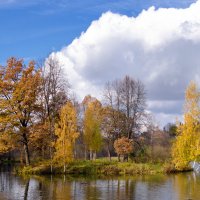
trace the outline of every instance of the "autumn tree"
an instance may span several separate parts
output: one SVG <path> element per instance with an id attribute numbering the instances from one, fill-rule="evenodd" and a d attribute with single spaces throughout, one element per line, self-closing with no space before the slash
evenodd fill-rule
<path id="1" fill-rule="evenodd" d="M 0 153 L 6 153 L 11 151 L 15 149 L 16 147 L 16 140 L 15 135 L 11 134 L 13 133 L 4 132 L 0 134 Z"/>
<path id="2" fill-rule="evenodd" d="M 29 139 L 30 143 L 30 149 L 32 152 L 33 156 L 38 156 L 36 157 L 41 158 L 46 159 L 44 158 L 49 158 L 49 146 L 53 146 L 51 144 L 51 138 L 48 131 L 49 131 L 49 125 L 48 121 L 44 121 L 39 118 L 38 119 L 38 120 L 34 122 L 30 129 L 30 135 Z"/>
<path id="3" fill-rule="evenodd" d="M 96 99 L 94 99 L 88 103 L 85 111 L 84 120 L 84 141 L 87 147 L 87 148 L 90 152 L 90 159 L 96 159 L 96 151 L 97 153 L 100 149 L 102 144 L 101 127 L 101 103 Z"/>
<path id="4" fill-rule="evenodd" d="M 185 97 L 184 116 L 184 120 L 183 124 L 179 124 L 177 130 L 178 134 L 172 149 L 173 161 L 175 163 L 175 167 L 179 169 L 183 169 L 187 167 L 189 162 L 194 160 L 199 159 L 200 153 L 200 93 L 195 82 L 192 81 L 186 90 Z"/>
<path id="5" fill-rule="evenodd" d="M 0 76 L 0 124 L 2 133 L 11 133 L 17 135 L 18 140 L 23 146 L 25 155 L 26 165 L 30 165 L 29 146 L 29 142 L 30 128 L 34 120 L 35 114 L 39 108 L 37 100 L 37 96 L 39 92 L 41 84 L 41 75 L 40 71 L 35 69 L 35 62 L 30 62 L 27 68 L 22 60 L 18 60 L 15 58 L 10 58 L 7 62 L 7 66 L 1 67 Z"/>
<path id="6" fill-rule="evenodd" d="M 55 159 L 60 162 L 63 163 L 64 169 L 64 173 L 66 170 L 66 164 L 72 161 L 73 157 L 73 153 L 75 141 L 78 138 L 79 134 L 77 131 L 77 120 L 76 111 L 73 105 L 69 100 L 61 109 L 60 114 L 60 120 L 56 123 L 55 128 L 55 133 L 57 137 L 57 139 L 55 143 L 55 148 L 56 150 L 55 155 Z"/>
<path id="7" fill-rule="evenodd" d="M 54 142 L 55 138 L 55 126 L 56 122 L 59 117 L 59 111 L 63 105 L 67 102 L 68 98 L 68 94 L 69 86 L 67 79 L 66 81 L 66 76 L 64 76 L 64 72 L 62 66 L 59 62 L 57 58 L 52 53 L 45 61 L 42 67 L 41 66 L 42 76 L 42 89 L 40 95 L 40 101 L 42 105 L 43 109 L 41 113 L 40 114 L 40 122 L 37 127 L 38 129 L 39 130 L 43 129 L 43 135 L 41 134 L 37 134 L 40 131 L 37 131 L 35 136 L 33 139 L 39 139 L 39 138 L 45 143 L 41 143 L 43 144 L 47 147 L 48 147 L 49 156 L 51 161 L 51 172 L 52 170 L 52 166 L 53 156 L 54 150 L 51 144 Z M 47 136 L 45 141 L 43 139 L 44 133 Z M 43 123 L 43 128 L 42 126 Z M 46 146 L 45 144 L 46 141 Z"/>
<path id="8" fill-rule="evenodd" d="M 111 161 L 111 150 L 113 150 L 114 146 L 114 141 L 118 138 L 121 132 L 120 127 L 121 127 L 122 129 L 123 125 L 124 114 L 119 111 L 116 110 L 109 106 L 106 106 L 102 108 L 102 130 L 103 134 L 102 134 L 104 139 L 108 156 L 108 157 Z"/>
<path id="9" fill-rule="evenodd" d="M 126 137 L 121 137 L 123 138 L 117 138 L 119 139 L 115 140 L 114 145 L 115 150 L 118 155 L 119 162 L 120 160 L 120 156 L 123 156 L 123 161 L 125 161 L 125 158 L 129 158 L 128 157 L 127 155 L 133 152 L 134 148 L 133 150 L 133 140 Z"/>

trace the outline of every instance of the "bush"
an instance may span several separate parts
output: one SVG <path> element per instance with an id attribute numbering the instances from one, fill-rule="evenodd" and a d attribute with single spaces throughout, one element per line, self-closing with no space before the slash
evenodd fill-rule
<path id="1" fill-rule="evenodd" d="M 121 138 L 120 138 L 116 140 L 115 139 L 114 146 L 115 150 L 118 155 L 120 156 L 120 155 L 124 156 L 129 154 L 133 152 L 133 140 L 126 138 L 128 137 L 123 137 Z"/>

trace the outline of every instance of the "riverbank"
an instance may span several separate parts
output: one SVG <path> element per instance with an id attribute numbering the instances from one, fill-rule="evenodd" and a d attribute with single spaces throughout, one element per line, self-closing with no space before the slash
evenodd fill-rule
<path id="1" fill-rule="evenodd" d="M 110 161 L 104 160 L 88 161 L 78 160 L 80 161 L 75 161 L 67 165 L 66 168 L 65 174 L 84 175 L 137 175 L 135 174 L 142 175 L 154 174 L 163 173 L 172 173 L 181 172 L 177 170 L 170 164 L 156 163 L 158 164 L 148 163 L 142 163 L 126 162 Z M 36 175 L 51 174 L 50 166 L 49 162 L 43 162 L 39 163 L 35 163 L 33 166 L 18 167 L 15 169 L 15 173 L 18 174 L 34 174 Z M 53 168 L 53 174 L 64 174 L 63 170 L 63 166 L 59 165 L 54 165 Z M 191 169 L 187 169 L 183 171 L 191 171 Z"/>

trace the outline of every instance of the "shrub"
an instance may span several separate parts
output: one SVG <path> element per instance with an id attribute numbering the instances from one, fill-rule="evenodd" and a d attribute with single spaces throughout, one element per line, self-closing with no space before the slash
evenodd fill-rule
<path id="1" fill-rule="evenodd" d="M 129 154 L 133 152 L 134 148 L 133 150 L 133 140 L 131 139 L 126 138 L 128 137 L 124 137 L 120 138 L 116 140 L 115 139 L 114 146 L 115 150 L 119 157 L 121 154 L 124 158 L 124 156 Z"/>

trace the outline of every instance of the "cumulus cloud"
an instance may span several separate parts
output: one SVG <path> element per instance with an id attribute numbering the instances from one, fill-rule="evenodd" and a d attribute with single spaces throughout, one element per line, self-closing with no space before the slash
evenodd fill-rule
<path id="1" fill-rule="evenodd" d="M 72 43 L 58 52 L 52 54 L 57 57 L 63 65 L 68 75 L 68 78 L 73 88 L 81 98 L 88 93 L 100 97 L 105 82 L 128 75 L 141 80 L 146 86 L 148 102 L 148 109 L 162 119 L 162 123 L 167 120 L 174 120 L 176 116 L 181 115 L 185 89 L 191 79 L 195 80 L 199 82 L 200 78 L 200 17 L 199 13 L 200 7 L 200 0 L 183 9 L 171 8 L 162 8 L 156 9 L 151 6 L 148 10 L 144 10 L 136 17 L 130 17 L 110 12 L 105 13 L 97 20 L 92 22 L 88 29 L 78 38 L 74 39 Z"/>

